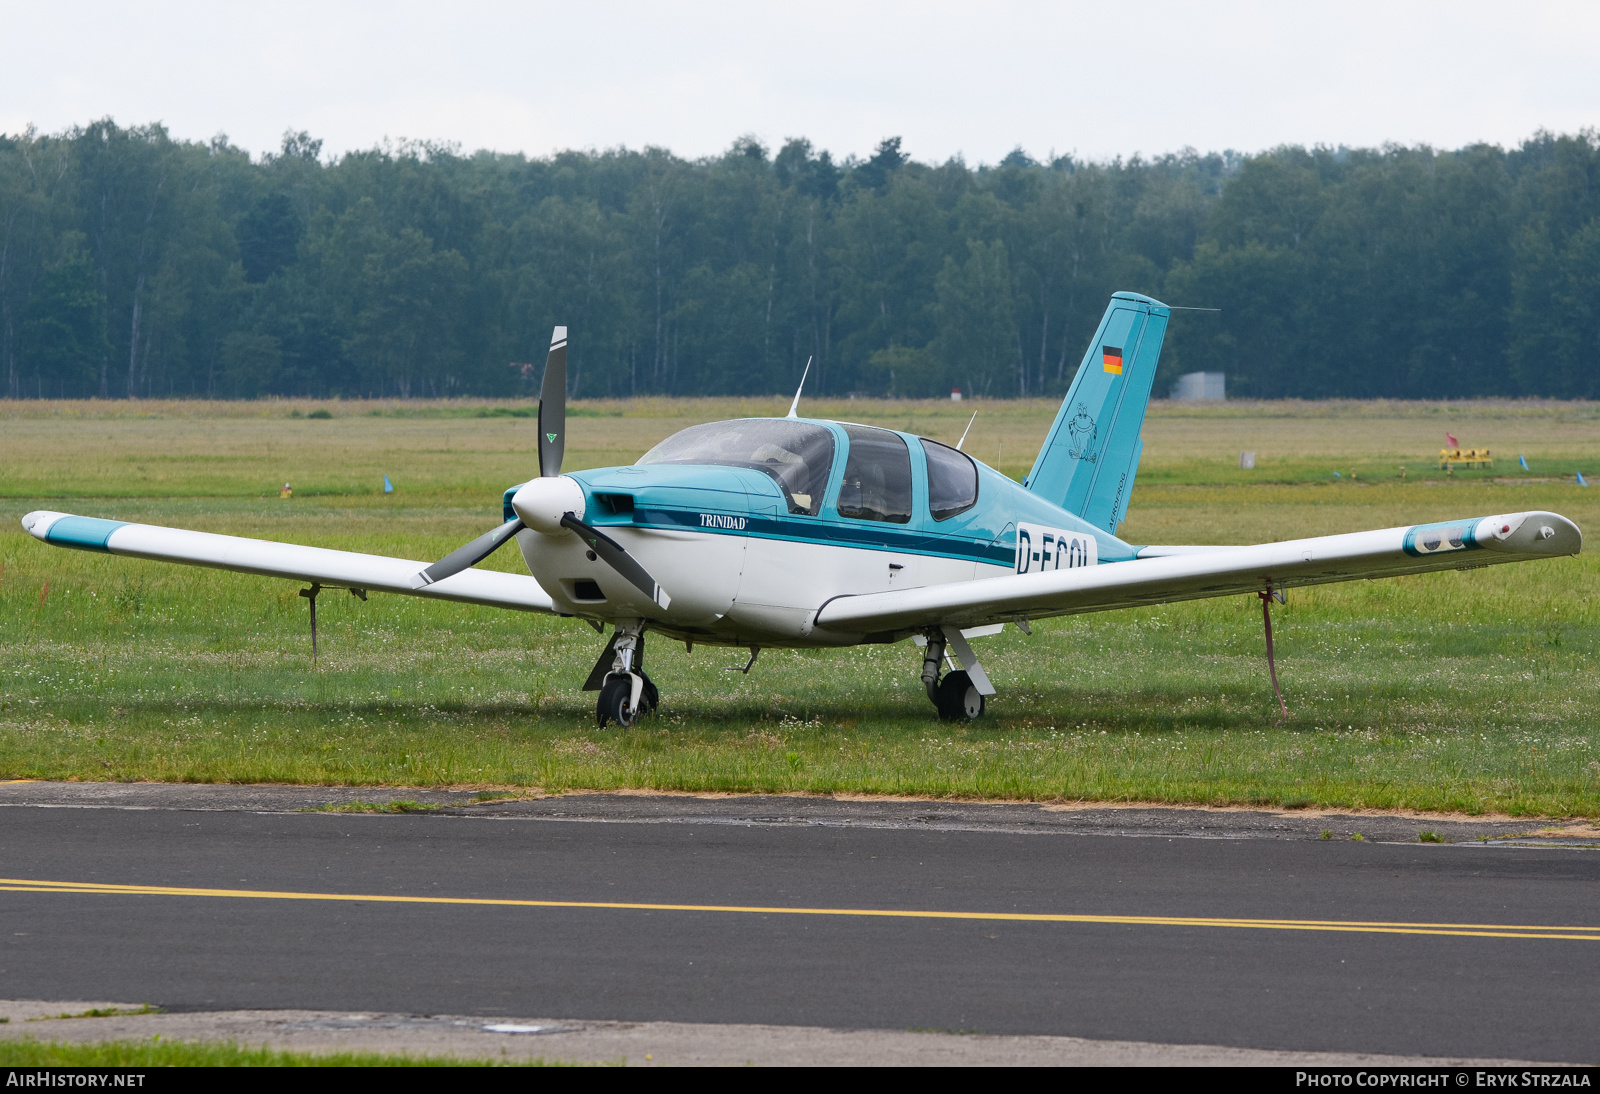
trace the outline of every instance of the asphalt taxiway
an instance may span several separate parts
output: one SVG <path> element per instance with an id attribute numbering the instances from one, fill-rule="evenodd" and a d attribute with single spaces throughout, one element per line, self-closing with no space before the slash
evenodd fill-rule
<path id="1" fill-rule="evenodd" d="M 1322 1053 L 1585 1062 L 1600 1054 L 1593 1009 L 1600 962 L 1599 859 L 1587 830 L 1552 840 L 1527 822 L 1209 810 L 1129 809 L 800 798 L 580 795 L 473 804 L 468 793 L 311 788 L 19 783 L 0 786 L 0 994 L 15 1000 L 117 1000 L 158 1004 L 172 1015 L 276 1011 L 459 1017 L 460 1023 L 534 1014 L 552 1022 L 837 1031 L 942 1031 L 947 1035 Z M 396 798 L 441 806 L 431 814 L 308 812 L 326 804 Z M 1425 828 L 1448 842 L 1416 843 Z"/>

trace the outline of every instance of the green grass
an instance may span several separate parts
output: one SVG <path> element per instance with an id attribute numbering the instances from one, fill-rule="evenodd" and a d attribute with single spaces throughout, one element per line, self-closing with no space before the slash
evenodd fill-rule
<path id="1" fill-rule="evenodd" d="M 232 1042 L 197 1042 L 165 1041 L 160 1039 L 78 1043 L 40 1040 L 29 1037 L 17 1039 L 0 1039 L 0 1067 L 419 1067 L 557 1066 L 540 1059 L 492 1060 L 345 1051 L 322 1054 L 242 1046 Z"/>
<path id="2" fill-rule="evenodd" d="M 534 424 L 517 416 L 472 417 L 484 404 L 330 405 L 331 422 L 288 417 L 306 404 L 0 404 L 0 778 L 140 779 L 563 790 L 633 788 L 1392 808 L 1600 816 L 1600 567 L 1595 556 L 1295 591 L 1273 619 L 1290 720 L 1280 728 L 1264 661 L 1257 600 L 1233 598 L 1034 623 L 1032 639 L 1010 630 L 977 646 L 1000 691 L 982 722 L 957 728 L 933 720 L 909 645 L 836 651 L 766 651 L 749 677 L 721 671 L 744 653 L 650 641 L 647 665 L 664 693 L 661 713 L 629 731 L 593 727 L 593 696 L 577 690 L 603 642 L 581 623 L 398 597 L 321 597 L 322 662 L 310 667 L 305 603 L 286 582 L 46 548 L 22 534 L 16 517 L 38 507 L 424 559 L 437 558 L 498 521 L 500 490 L 531 473 Z M 1564 513 L 1590 531 L 1600 527 L 1600 495 L 1556 478 L 1558 468 L 1600 471 L 1600 409 L 1593 404 L 1287 404 L 1153 408 L 1125 537 L 1134 542 L 1252 542 L 1539 507 Z M 944 404 L 855 401 L 808 408 L 813 412 L 907 427 L 953 441 L 978 405 L 971 448 L 1021 476 L 1055 410 L 1045 402 Z M 572 423 L 569 467 L 626 462 L 677 427 L 725 415 L 783 412 L 759 401 L 597 403 Z M 1426 464 L 1448 427 L 1466 444 L 1528 454 L 1534 473 L 1331 480 L 1330 469 Z M 1258 451 L 1257 473 L 1237 470 L 1239 449 Z M 515 552 L 500 552 L 488 565 L 515 570 Z M 285 479 L 296 483 L 292 502 L 275 497 Z"/>
<path id="3" fill-rule="evenodd" d="M 115 1017 L 161 1013 L 161 1009 L 148 1004 L 133 1008 L 119 1008 L 113 1007 L 93 1008 L 80 1012 L 66 1012 L 54 1015 L 47 1015 L 29 1019 L 29 1021 L 46 1021 L 64 1019 Z"/>

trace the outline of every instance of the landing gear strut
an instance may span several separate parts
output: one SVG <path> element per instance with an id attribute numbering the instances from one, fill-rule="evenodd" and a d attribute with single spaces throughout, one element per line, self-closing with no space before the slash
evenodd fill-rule
<path id="1" fill-rule="evenodd" d="M 1286 604 L 1286 593 L 1280 588 L 1270 588 L 1257 594 L 1262 602 L 1266 652 L 1272 684 L 1280 706 L 1281 717 L 1276 724 L 1281 726 L 1290 717 L 1276 674 L 1273 637 L 1270 615 L 1270 602 L 1275 599 L 1282 604 Z"/>
<path id="2" fill-rule="evenodd" d="M 968 671 L 952 671 L 940 678 L 941 663 L 945 658 L 947 641 L 942 629 L 928 631 L 921 677 L 927 695 L 935 705 L 941 721 L 969 721 L 981 716 L 985 708 L 985 698 Z"/>
<path id="3" fill-rule="evenodd" d="M 312 658 L 313 666 L 316 666 L 318 658 L 317 619 L 317 598 L 320 592 L 327 589 L 347 588 L 352 595 L 365 602 L 368 596 L 364 588 L 327 586 L 314 582 L 309 588 L 300 590 L 298 595 L 307 599 L 309 604 Z"/>
<path id="4" fill-rule="evenodd" d="M 599 690 L 596 712 L 598 725 L 603 729 L 610 721 L 622 728 L 628 728 L 636 724 L 640 717 L 656 709 L 659 703 L 658 689 L 644 672 L 644 634 L 641 625 L 618 624 L 613 636 L 585 683 L 584 690 Z"/>

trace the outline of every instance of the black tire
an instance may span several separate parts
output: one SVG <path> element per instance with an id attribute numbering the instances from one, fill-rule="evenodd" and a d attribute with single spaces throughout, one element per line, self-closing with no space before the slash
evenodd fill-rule
<path id="1" fill-rule="evenodd" d="M 656 712 L 659 705 L 659 691 L 647 674 L 641 670 L 639 674 L 644 682 L 640 697 L 640 715 Z"/>
<path id="2" fill-rule="evenodd" d="M 947 673 L 938 685 L 935 700 L 941 720 L 956 722 L 973 720 L 981 716 L 985 708 L 985 697 L 978 692 L 966 671 Z"/>
<path id="3" fill-rule="evenodd" d="M 625 674 L 612 674 L 603 685 L 597 703 L 597 721 L 602 729 L 610 722 L 615 722 L 620 728 L 629 728 L 637 722 L 640 712 L 629 706 L 632 690 L 632 678 Z M 640 707 L 645 706 L 645 696 L 641 694 Z"/>

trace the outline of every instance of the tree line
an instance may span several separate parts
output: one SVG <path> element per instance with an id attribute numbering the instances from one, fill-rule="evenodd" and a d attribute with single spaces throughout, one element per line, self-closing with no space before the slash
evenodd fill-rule
<path id="1" fill-rule="evenodd" d="M 870 158 L 838 160 L 798 138 L 775 151 L 747 137 L 718 156 L 689 161 L 658 148 L 563 152 L 543 159 L 405 142 L 328 158 L 307 133 L 287 133 L 278 151 L 254 159 L 221 136 L 205 143 L 173 139 L 160 124 L 121 128 L 108 119 L 57 134 L 0 135 L 0 382 L 7 397 L 522 396 L 536 391 L 551 326 L 570 327 L 569 376 L 573 397 L 791 392 L 809 359 L 813 392 L 928 396 L 954 389 L 992 397 L 1060 393 L 1070 380 L 1111 292 L 1128 288 L 1194 310 L 1174 313 L 1157 392 L 1191 369 L 1227 372 L 1230 395 L 1269 397 L 1600 397 L 1600 138 L 1539 132 L 1517 147 L 1279 148 L 1257 155 L 1183 153 L 1094 163 L 1067 156 L 1040 163 L 1018 149 L 995 166 L 917 162 L 891 137 Z"/>

